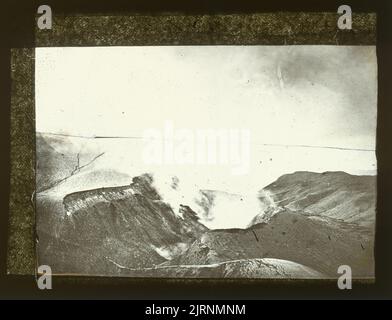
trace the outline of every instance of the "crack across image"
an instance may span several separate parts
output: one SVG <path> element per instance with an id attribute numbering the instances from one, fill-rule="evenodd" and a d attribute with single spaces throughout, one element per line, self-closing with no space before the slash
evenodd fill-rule
<path id="1" fill-rule="evenodd" d="M 192 46 L 188 47 L 140 47 L 36 48 L 36 203 L 39 265 L 50 265 L 54 274 L 179 278 L 328 279 L 337 277 L 340 265 L 350 265 L 354 279 L 374 279 L 374 236 L 376 201 L 376 164 L 375 149 L 377 78 L 375 46 Z M 216 161 L 198 161 L 200 140 L 193 145 L 191 133 L 201 129 L 228 130 L 246 128 L 251 140 L 230 140 L 234 135 L 217 135 L 206 143 L 206 150 L 220 156 Z M 146 149 L 151 150 L 151 142 L 160 141 L 153 155 L 165 161 L 146 163 Z M 178 129 L 175 133 L 159 135 L 168 120 Z M 241 164 L 250 170 L 235 174 L 232 166 Z M 157 134 L 152 141 L 142 133 L 153 128 Z M 226 150 L 231 158 L 224 157 Z"/>

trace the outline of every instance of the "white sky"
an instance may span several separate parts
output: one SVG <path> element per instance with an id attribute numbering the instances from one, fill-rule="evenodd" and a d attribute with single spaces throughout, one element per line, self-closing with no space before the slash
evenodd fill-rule
<path id="1" fill-rule="evenodd" d="M 253 132 L 253 142 L 271 143 L 325 145 L 375 149 L 377 77 L 375 47 L 317 46 L 207 46 L 167 47 L 128 47 L 36 48 L 36 79 L 37 131 L 54 132 L 81 135 L 113 135 L 140 136 L 145 128 L 162 128 L 165 120 L 173 121 L 176 127 L 191 128 L 232 128 L 245 127 Z"/>

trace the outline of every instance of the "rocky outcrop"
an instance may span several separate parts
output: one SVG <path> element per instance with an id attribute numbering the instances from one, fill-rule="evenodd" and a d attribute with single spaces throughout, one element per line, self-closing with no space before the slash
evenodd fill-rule
<path id="1" fill-rule="evenodd" d="M 40 247 L 39 255 L 40 263 L 47 263 L 51 265 L 54 272 L 88 274 L 92 270 L 99 274 L 117 274 L 122 270 L 117 266 L 122 265 L 136 268 L 149 267 L 167 261 L 184 250 L 198 237 L 208 229 L 198 222 L 198 216 L 189 208 L 184 206 L 182 217 L 174 213 L 171 207 L 162 200 L 151 184 L 152 180 L 151 176 L 145 175 L 133 179 L 132 183 L 128 186 L 109 188 L 105 188 L 83 191 L 67 195 L 63 201 L 66 213 L 58 222 L 58 230 L 55 236 L 41 232 L 40 240 L 44 242 Z"/>
<path id="2" fill-rule="evenodd" d="M 267 209 L 262 213 L 255 217 L 251 223 L 254 224 L 265 221 L 265 218 L 272 215 L 276 212 L 286 209 L 310 216 L 317 216 L 329 218 L 356 224 L 365 227 L 373 228 L 375 221 L 376 197 L 376 176 L 356 176 L 348 174 L 344 172 L 327 172 L 323 173 L 305 172 L 296 172 L 292 174 L 287 174 L 282 176 L 274 182 L 263 189 L 262 193 L 268 193 L 273 200 L 273 206 L 269 202 Z"/>

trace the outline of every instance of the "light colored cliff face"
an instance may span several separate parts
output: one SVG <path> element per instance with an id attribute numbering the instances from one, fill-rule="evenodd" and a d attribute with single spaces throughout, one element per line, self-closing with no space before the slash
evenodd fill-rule
<path id="1" fill-rule="evenodd" d="M 123 199 L 126 199 L 135 194 L 135 191 L 129 186 L 123 188 L 119 187 L 118 189 L 114 188 L 105 188 L 68 195 L 65 197 L 63 202 L 65 209 L 67 215 L 70 216 L 79 210 L 86 209 L 93 206 L 98 203 L 102 202 L 109 203 L 112 201 Z"/>

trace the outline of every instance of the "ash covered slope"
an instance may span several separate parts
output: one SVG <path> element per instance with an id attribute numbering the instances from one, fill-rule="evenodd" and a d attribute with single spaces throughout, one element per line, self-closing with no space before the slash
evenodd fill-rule
<path id="1" fill-rule="evenodd" d="M 338 267 L 344 264 L 351 265 L 354 277 L 365 278 L 374 276 L 374 233 L 376 192 L 375 188 L 376 178 L 372 176 L 353 176 L 343 172 L 327 172 L 322 174 L 309 172 L 295 172 L 281 177 L 261 192 L 260 200 L 264 202 L 265 213 L 257 215 L 248 229 L 225 229 L 208 231 L 192 244 L 188 251 L 170 262 L 170 264 L 208 264 L 240 259 L 275 258 L 292 261 L 313 268 L 328 277 L 336 277 Z"/>
<path id="2" fill-rule="evenodd" d="M 272 258 L 288 260 L 298 263 L 316 270 L 327 277 L 336 277 L 338 267 L 343 264 L 351 265 L 354 277 L 372 277 L 374 273 L 373 248 L 373 233 L 369 229 L 353 224 L 342 222 L 309 217 L 297 212 L 293 212 L 287 209 L 276 214 L 266 223 L 260 223 L 246 229 L 232 229 L 210 230 L 205 233 L 182 255 L 169 262 L 177 265 L 210 264 L 239 259 Z"/>
<path id="3" fill-rule="evenodd" d="M 174 266 L 162 265 L 151 268 L 147 268 L 140 270 L 123 269 L 125 275 L 136 277 L 174 277 L 203 278 L 232 278 L 265 279 L 280 279 L 284 278 L 295 279 L 317 279 L 325 277 L 322 274 L 308 267 L 286 260 L 264 258 L 266 259 L 243 259 L 204 265 L 178 265 Z"/>
<path id="4" fill-rule="evenodd" d="M 171 208 L 163 201 L 151 185 L 153 179 L 148 175 L 133 178 L 132 183 L 128 186 L 97 189 L 72 193 L 63 198 L 63 203 L 66 213 L 58 223 L 56 234 L 40 233 L 39 260 L 41 264 L 50 264 L 55 273 L 67 273 L 117 275 L 121 272 L 123 266 L 135 268 L 150 267 L 166 261 L 181 252 L 202 233 L 208 229 L 199 223 L 196 214 L 188 207 L 182 206 L 182 217 L 175 215 Z"/>
<path id="5" fill-rule="evenodd" d="M 37 192 L 50 188 L 58 182 L 70 175 L 77 165 L 77 160 L 76 153 L 65 152 L 56 149 L 56 145 L 60 144 L 64 144 L 64 139 L 57 138 L 56 136 L 50 136 L 38 133 L 36 135 L 37 173 L 36 180 Z"/>
<path id="6" fill-rule="evenodd" d="M 267 216 L 286 208 L 292 211 L 296 211 L 306 215 L 325 217 L 356 224 L 362 226 L 373 228 L 375 221 L 376 195 L 376 176 L 357 176 L 342 172 L 326 172 L 322 173 L 306 172 L 294 172 L 296 173 L 283 175 L 274 182 L 263 189 L 263 194 L 268 194 L 272 201 L 269 210 L 267 210 Z M 259 214 L 250 224 L 254 224 L 265 221 L 264 214 Z"/>
<path id="7" fill-rule="evenodd" d="M 96 148 L 92 147 L 91 139 L 72 137 L 62 135 L 43 133 L 37 133 L 36 136 L 36 187 L 37 193 L 46 194 L 51 194 L 51 196 L 63 196 L 70 191 L 61 189 L 62 185 L 67 185 L 68 189 L 79 191 L 83 185 L 86 186 L 90 182 L 99 186 L 106 182 L 130 181 L 130 177 L 113 170 L 96 170 L 95 163 L 105 154 Z M 77 181 L 83 175 L 81 183 Z M 72 178 L 73 182 L 68 181 Z"/>

